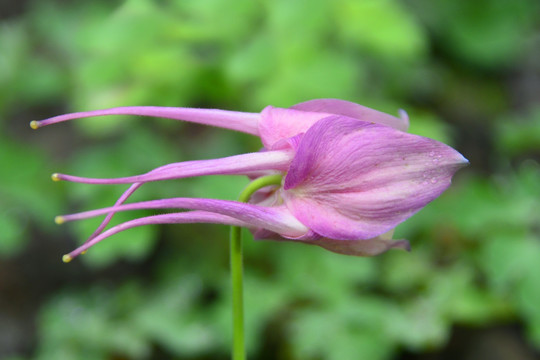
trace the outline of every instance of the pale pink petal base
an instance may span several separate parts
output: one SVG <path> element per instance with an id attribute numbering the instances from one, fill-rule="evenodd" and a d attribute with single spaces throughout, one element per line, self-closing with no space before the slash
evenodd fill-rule
<path id="1" fill-rule="evenodd" d="M 315 99 L 294 105 L 291 109 L 313 112 L 325 113 L 329 115 L 335 114 L 353 118 L 364 121 L 385 125 L 403 131 L 407 131 L 409 124 L 408 116 L 404 110 L 399 111 L 399 118 L 387 114 L 352 102 L 338 99 Z"/>
<path id="2" fill-rule="evenodd" d="M 276 144 L 285 139 L 288 139 L 304 132 L 315 123 L 320 120 L 331 115 L 323 113 L 302 111 L 293 109 L 286 109 L 267 106 L 261 113 L 261 119 L 259 125 L 259 131 L 262 143 L 268 149 L 274 149 Z"/>

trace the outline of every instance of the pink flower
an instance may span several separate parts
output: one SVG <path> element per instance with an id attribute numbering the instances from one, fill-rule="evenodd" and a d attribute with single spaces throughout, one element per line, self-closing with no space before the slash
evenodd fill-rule
<path id="1" fill-rule="evenodd" d="M 306 101 L 287 109 L 267 107 L 260 114 L 201 109 L 145 107 L 129 107 L 63 115 L 31 124 L 34 129 L 49 124 L 83 117 L 116 114 L 128 114 L 164 117 L 223 127 L 260 136 L 264 147 L 263 151 L 224 158 L 170 164 L 141 175 L 114 179 L 96 179 L 54 174 L 52 179 L 97 184 L 133 184 L 113 207 L 57 217 L 58 223 L 101 215 L 108 215 L 103 223 L 84 245 L 67 255 L 68 260 L 109 236 L 132 227 L 161 223 L 189 223 L 198 222 L 228 224 L 249 227 L 257 238 L 269 238 L 314 244 L 338 253 L 367 256 L 377 255 L 393 247 L 408 249 L 408 241 L 391 241 L 393 229 L 437 197 L 450 185 L 452 175 L 469 161 L 451 147 L 437 141 L 404 132 L 409 125 L 405 113 L 400 119 L 345 101 L 330 99 Z M 146 182 L 215 174 L 244 175 L 254 178 L 269 174 L 283 175 L 282 185 L 259 190 L 248 204 L 238 202 L 212 199 L 174 198 L 122 204 L 141 185 Z M 164 209 L 188 209 L 192 211 L 152 216 L 129 221 L 102 232 L 114 212 L 138 209 Z"/>

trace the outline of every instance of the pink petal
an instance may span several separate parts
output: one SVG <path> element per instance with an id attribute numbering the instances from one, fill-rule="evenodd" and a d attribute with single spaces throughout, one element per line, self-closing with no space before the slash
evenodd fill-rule
<path id="1" fill-rule="evenodd" d="M 163 214 L 140 218 L 120 224 L 91 239 L 75 250 L 68 254 L 66 259 L 68 261 L 75 257 L 101 241 L 115 234 L 131 228 L 147 225 L 160 224 L 199 223 L 210 223 L 231 225 L 238 226 L 247 226 L 248 224 L 236 219 L 226 216 L 209 212 L 201 211 L 190 211 L 188 212 L 175 213 L 167 214 Z"/>
<path id="2" fill-rule="evenodd" d="M 406 240 L 382 240 L 377 238 L 365 240 L 337 240 L 324 238 L 320 240 L 309 242 L 311 244 L 319 246 L 325 249 L 339 254 L 357 256 L 369 257 L 379 255 L 391 249 L 400 249 L 410 251 L 410 243 Z"/>
<path id="3" fill-rule="evenodd" d="M 308 130 L 302 140 L 285 179 L 283 196 L 289 209 L 303 224 L 324 237 L 340 240 L 370 239 L 390 230 L 409 217 L 440 195 L 450 184 L 452 175 L 468 161 L 451 147 L 430 139 L 405 133 L 386 126 L 368 123 L 340 116 L 334 116 L 319 121 Z"/>
<path id="4" fill-rule="evenodd" d="M 316 99 L 297 104 L 291 107 L 291 109 L 313 112 L 318 112 L 328 114 L 341 115 L 368 122 L 376 123 L 392 127 L 405 132 L 408 128 L 408 118 L 406 114 L 402 109 L 400 112 L 400 118 L 395 117 L 379 111 L 348 101 L 337 99 Z"/>
<path id="5" fill-rule="evenodd" d="M 264 228 L 278 233 L 288 237 L 298 237 L 304 235 L 308 230 L 305 226 L 298 221 L 284 206 L 266 207 L 249 204 L 233 201 L 210 199 L 184 198 L 171 198 L 169 199 L 164 199 L 140 202 L 110 207 L 57 217 L 55 222 L 60 223 L 70 221 L 79 220 L 106 214 L 112 212 L 146 209 L 169 209 L 176 208 L 196 210 L 201 210 L 224 215 L 237 219 L 252 227 Z"/>
<path id="6" fill-rule="evenodd" d="M 269 149 L 274 149 L 274 144 L 278 143 L 281 139 L 286 139 L 305 132 L 314 124 L 318 121 L 326 117 L 334 115 L 341 115 L 367 122 L 380 124 L 392 127 L 399 130 L 406 131 L 408 127 L 408 118 L 404 111 L 400 111 L 401 119 L 348 101 L 333 99 L 318 99 L 305 102 L 295 105 L 288 109 L 278 108 L 269 106 L 262 110 L 259 126 L 259 132 L 264 146 Z"/>
<path id="7" fill-rule="evenodd" d="M 270 151 L 244 154 L 218 159 L 191 161 L 169 164 L 142 175 L 127 177 L 105 179 L 95 178 L 88 178 L 56 173 L 52 178 L 57 181 L 61 180 L 92 184 L 118 184 L 168 180 L 207 175 L 247 175 L 258 174 L 269 170 L 280 171 L 286 171 L 293 156 L 293 150 L 288 150 Z"/>
<path id="8" fill-rule="evenodd" d="M 410 251 L 410 243 L 406 240 L 390 240 L 394 230 L 374 238 L 365 240 L 339 240 L 323 238 L 321 239 L 309 242 L 309 244 L 316 245 L 333 252 L 346 255 L 358 256 L 362 256 L 366 257 L 379 255 L 391 249 L 400 249 Z"/>
<path id="9" fill-rule="evenodd" d="M 303 111 L 291 109 L 276 108 L 268 105 L 261 113 L 261 118 L 259 124 L 259 132 L 263 145 L 268 149 L 275 149 L 275 144 L 285 139 L 291 138 L 299 134 L 303 133 L 319 120 L 323 118 L 332 115 L 323 113 Z"/>
<path id="10" fill-rule="evenodd" d="M 215 109 L 208 109 L 173 107 L 139 106 L 134 107 L 120 107 L 108 109 L 84 112 L 79 112 L 57 116 L 44 120 L 31 122 L 31 127 L 35 129 L 44 126 L 70 120 L 97 116 L 114 115 L 132 115 L 156 117 L 173 119 L 214 126 L 243 132 L 254 135 L 258 135 L 258 123 L 261 115 L 257 113 L 251 113 L 230 111 Z"/>
<path id="11" fill-rule="evenodd" d="M 114 206 L 118 206 L 122 204 L 144 183 L 134 183 L 122 194 L 116 202 Z M 114 216 L 115 212 L 111 212 L 107 214 L 107 215 L 100 225 L 88 239 L 86 242 L 88 242 L 92 239 L 99 235 L 106 227 Z"/>
<path id="12" fill-rule="evenodd" d="M 256 229 L 253 233 L 255 240 L 267 240 L 296 242 L 311 245 L 316 245 L 333 252 L 346 255 L 359 256 L 375 256 L 395 248 L 410 251 L 410 243 L 406 240 L 392 240 L 393 229 L 388 232 L 371 239 L 359 240 L 340 240 L 325 238 L 310 231 L 301 237 L 297 238 L 285 238 L 273 232 L 263 229 Z"/>

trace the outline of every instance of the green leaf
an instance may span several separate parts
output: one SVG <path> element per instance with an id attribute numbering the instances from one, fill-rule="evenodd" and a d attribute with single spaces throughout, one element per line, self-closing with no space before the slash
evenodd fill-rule
<path id="1" fill-rule="evenodd" d="M 359 1 L 349 0 L 336 2 L 337 22 L 339 33 L 343 40 L 353 46 L 358 47 L 380 57 L 397 59 L 404 61 L 417 58 L 423 56 L 427 49 L 427 37 L 423 29 L 408 11 L 399 2 L 390 0 L 374 1 Z"/>

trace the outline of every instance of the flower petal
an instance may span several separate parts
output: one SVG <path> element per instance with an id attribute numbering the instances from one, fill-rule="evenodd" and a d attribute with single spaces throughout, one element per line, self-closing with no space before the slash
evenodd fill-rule
<path id="1" fill-rule="evenodd" d="M 168 180 L 207 175 L 247 175 L 258 174 L 269 170 L 282 171 L 286 171 L 293 157 L 293 150 L 282 150 L 243 154 L 219 159 L 214 159 L 182 162 L 166 165 L 145 174 L 127 177 L 105 179 L 95 178 L 88 178 L 56 173 L 52 175 L 55 181 L 63 180 L 67 181 L 92 184 L 118 184 Z"/>
<path id="2" fill-rule="evenodd" d="M 410 251 L 410 243 L 406 240 L 392 240 L 393 229 L 372 239 L 356 240 L 340 240 L 325 238 L 311 231 L 298 238 L 285 238 L 276 233 L 263 229 L 256 229 L 253 234 L 255 240 L 263 240 L 286 241 L 319 246 L 327 250 L 340 254 L 356 256 L 375 256 L 395 248 Z"/>
<path id="3" fill-rule="evenodd" d="M 298 237 L 303 235 L 309 230 L 301 223 L 287 210 L 285 206 L 267 207 L 260 206 L 233 201 L 210 199 L 186 198 L 171 198 L 156 200 L 139 202 L 105 208 L 67 215 L 57 217 L 55 222 L 60 223 L 88 218 L 106 214 L 112 212 L 146 209 L 166 209 L 177 208 L 207 211 L 224 215 L 237 219 L 252 227 L 264 228 L 278 233 L 288 237 Z"/>
<path id="4" fill-rule="evenodd" d="M 395 117 L 379 111 L 348 101 L 337 99 L 316 99 L 297 104 L 291 107 L 291 109 L 313 112 L 317 112 L 329 114 L 340 115 L 358 119 L 363 121 L 376 123 L 392 127 L 405 132 L 408 128 L 409 123 L 406 113 L 402 110 L 399 112 L 400 118 Z"/>
<path id="5" fill-rule="evenodd" d="M 360 256 L 375 256 L 395 248 L 410 251 L 410 243 L 406 240 L 391 240 L 395 229 L 371 239 L 363 240 L 339 240 L 323 238 L 308 242 L 310 244 L 319 246 L 336 253 L 347 255 Z"/>
<path id="6" fill-rule="evenodd" d="M 135 182 L 124 192 L 116 202 L 115 206 L 123 204 L 144 182 Z M 106 217 L 99 226 L 89 238 L 88 241 L 96 236 L 101 233 L 111 220 L 115 213 L 111 211 Z M 158 174 L 163 171 L 168 174 L 167 171 L 172 170 L 178 170 L 178 166 L 181 164 L 187 164 L 185 163 L 177 163 L 173 164 L 169 164 L 155 169 L 145 175 Z M 59 180 L 66 180 L 70 179 L 80 181 L 87 181 L 98 180 L 96 179 L 92 179 L 69 176 L 70 175 L 55 174 L 54 177 Z M 256 177 L 261 176 L 267 175 L 272 171 L 266 170 L 259 171 L 248 171 L 245 175 Z M 244 165 L 250 162 L 244 160 Z M 110 181 L 110 179 L 108 180 L 100 179 L 106 181 Z"/>
<path id="7" fill-rule="evenodd" d="M 118 206 L 124 203 L 143 183 L 134 183 L 119 197 L 114 206 Z M 99 235 L 106 227 L 114 216 L 115 212 L 110 212 L 94 232 L 88 239 L 87 242 Z"/>
<path id="8" fill-rule="evenodd" d="M 333 116 L 319 121 L 308 130 L 301 141 L 284 182 L 283 198 L 291 211 L 303 224 L 324 237 L 340 240 L 372 239 L 393 228 L 440 195 L 450 184 L 452 175 L 468 161 L 451 147 L 430 139 L 405 133 L 386 126 L 368 123 L 345 117 Z"/>
<path id="9" fill-rule="evenodd" d="M 332 115 L 318 112 L 313 112 L 290 109 L 276 108 L 268 105 L 261 113 L 261 118 L 259 124 L 259 132 L 263 145 L 268 149 L 274 149 L 274 145 L 285 139 L 291 138 L 306 131 L 316 122 L 323 118 Z"/>
<path id="10" fill-rule="evenodd" d="M 125 222 L 111 228 L 86 242 L 81 246 L 64 257 L 68 261 L 82 253 L 101 241 L 115 234 L 131 228 L 147 225 L 160 224 L 199 223 L 208 223 L 223 224 L 237 226 L 248 226 L 248 224 L 233 218 L 219 214 L 203 211 L 190 211 L 178 213 L 163 214 L 145 217 Z"/>
<path id="11" fill-rule="evenodd" d="M 308 243 L 319 246 L 327 250 L 340 254 L 367 257 L 379 255 L 391 249 L 400 249 L 410 251 L 410 243 L 406 240 L 387 240 L 376 237 L 376 238 L 364 240 L 337 240 L 325 238 Z"/>
<path id="12" fill-rule="evenodd" d="M 70 120 L 97 116 L 114 115 L 132 115 L 156 117 L 173 119 L 230 129 L 243 132 L 254 135 L 258 135 L 258 123 L 261 115 L 257 113 L 238 112 L 215 109 L 186 108 L 178 107 L 135 106 L 133 107 L 120 107 L 108 109 L 84 112 L 79 112 L 62 115 L 39 121 L 35 121 L 31 122 L 31 127 L 35 129 L 44 126 Z"/>
<path id="13" fill-rule="evenodd" d="M 273 146 L 281 140 L 293 137 L 306 131 L 314 124 L 321 119 L 334 115 L 340 115 L 372 123 L 376 123 L 392 127 L 402 131 L 406 131 L 408 127 L 408 117 L 404 111 L 400 111 L 401 119 L 348 101 L 333 99 L 318 99 L 301 103 L 293 106 L 287 109 L 269 106 L 262 110 L 259 126 L 259 133 L 264 146 L 269 149 L 273 149 Z"/>

